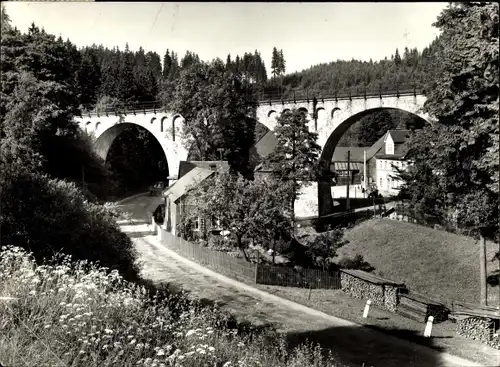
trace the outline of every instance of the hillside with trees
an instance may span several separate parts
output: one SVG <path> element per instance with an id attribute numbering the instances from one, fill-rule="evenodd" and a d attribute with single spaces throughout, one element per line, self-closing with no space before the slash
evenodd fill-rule
<path id="1" fill-rule="evenodd" d="M 376 93 L 380 91 L 413 90 L 414 86 L 419 89 L 424 88 L 427 82 L 432 81 L 439 72 L 439 60 L 437 56 L 441 47 L 438 37 L 430 45 L 421 51 L 407 48 L 401 51 L 396 49 L 394 54 L 380 61 L 339 60 L 312 66 L 305 70 L 281 76 L 280 84 L 274 82 L 274 88 L 269 87 L 267 91 L 277 93 L 281 92 L 284 96 L 293 96 L 293 90 L 298 95 L 303 95 L 307 92 L 309 96 L 333 95 L 336 93 L 346 95 L 350 92 L 354 95 L 362 95 L 365 90 L 369 93 Z"/>
<path id="2" fill-rule="evenodd" d="M 298 95 L 341 95 L 371 93 L 382 91 L 411 90 L 415 87 L 421 89 L 438 74 L 440 65 L 437 55 L 441 46 L 437 37 L 430 45 L 421 51 L 414 49 L 395 50 L 394 54 L 380 61 L 339 60 L 312 66 L 304 71 L 286 74 L 286 61 L 283 51 L 274 46 L 270 63 L 271 76 L 267 74 L 265 61 L 258 50 L 235 56 L 228 54 L 224 63 L 227 70 L 238 74 L 251 83 L 258 97 L 263 98 L 283 96 L 292 97 L 294 92 Z M 127 45 L 124 50 L 114 47 L 110 49 L 101 45 L 92 45 L 75 51 L 78 88 L 81 98 L 81 104 L 87 108 L 92 108 L 97 104 L 101 108 L 112 107 L 121 103 L 128 104 L 168 100 L 182 71 L 201 61 L 196 53 L 188 50 L 182 58 L 173 50 L 167 49 L 162 58 L 158 53 L 141 49 L 132 52 Z"/>
<path id="3" fill-rule="evenodd" d="M 78 114 L 79 91 L 77 82 L 80 54 L 72 43 L 56 37 L 33 25 L 24 34 L 10 26 L 7 14 L 2 10 L 1 54 L 2 58 L 0 120 L 0 190 L 1 194 L 0 241 L 3 246 L 18 246 L 32 252 L 37 262 L 61 252 L 78 259 L 96 262 L 111 269 L 116 269 L 129 279 L 137 279 L 139 269 L 135 263 L 135 251 L 130 240 L 119 228 L 115 220 L 118 214 L 112 207 L 97 204 L 95 199 L 106 184 L 108 176 L 102 160 L 93 152 L 89 139 L 78 127 L 73 117 Z M 87 187 L 82 182 L 82 172 L 86 172 Z"/>

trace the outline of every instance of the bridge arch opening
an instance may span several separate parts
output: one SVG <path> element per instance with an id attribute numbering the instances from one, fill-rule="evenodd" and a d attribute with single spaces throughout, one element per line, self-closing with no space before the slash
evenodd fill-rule
<path id="1" fill-rule="evenodd" d="M 172 119 L 172 140 L 175 141 L 176 133 L 176 124 L 178 124 L 182 123 L 182 116 L 180 115 L 175 115 Z"/>
<path id="2" fill-rule="evenodd" d="M 156 119 L 156 117 L 152 117 L 150 123 L 153 124 Z"/>
<path id="3" fill-rule="evenodd" d="M 336 107 L 332 109 L 331 113 L 331 117 L 333 120 L 334 116 L 334 115 L 336 111 L 340 111 L 340 108 Z"/>
<path id="4" fill-rule="evenodd" d="M 268 118 L 275 117 L 277 113 L 275 110 L 270 110 L 267 115 Z"/>
<path id="5" fill-rule="evenodd" d="M 141 188 L 152 181 L 166 181 L 169 173 L 169 168 L 167 151 L 160 143 L 155 135 L 147 129 L 137 124 L 124 122 L 112 126 L 99 135 L 94 143 L 94 148 L 97 153 L 111 170 L 120 173 L 119 177 L 126 177 L 132 186 L 142 184 Z"/>
<path id="6" fill-rule="evenodd" d="M 167 118 L 167 116 L 165 116 L 161 118 L 160 125 L 160 132 L 164 132 L 164 122 Z"/>
<path id="7" fill-rule="evenodd" d="M 97 123 L 96 121 L 95 130 L 97 131 L 101 123 L 98 121 Z"/>
<path id="8" fill-rule="evenodd" d="M 320 158 L 320 167 L 322 175 L 318 182 L 318 211 L 319 216 L 323 216 L 333 212 L 332 183 L 332 178 L 335 174 L 330 168 L 334 152 L 343 135 L 356 123 L 365 117 L 381 111 L 396 111 L 403 116 L 412 117 L 415 125 L 405 127 L 410 130 L 421 128 L 428 123 L 425 119 L 413 113 L 397 108 L 392 108 L 380 107 L 371 109 L 365 110 L 352 116 L 340 123 L 330 135 L 322 150 Z M 334 108 L 332 114 L 339 108 Z"/>
<path id="9" fill-rule="evenodd" d="M 307 115 L 308 114 L 308 110 L 304 107 L 300 107 L 298 110 L 298 112 L 299 112 L 304 115 Z"/>

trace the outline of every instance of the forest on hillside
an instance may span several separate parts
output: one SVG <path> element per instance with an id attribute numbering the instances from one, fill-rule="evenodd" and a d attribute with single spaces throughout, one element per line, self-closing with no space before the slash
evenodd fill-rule
<path id="1" fill-rule="evenodd" d="M 426 83 L 434 79 L 439 69 L 438 57 L 439 49 L 439 39 L 437 38 L 421 51 L 405 48 L 401 53 L 397 48 L 394 54 L 380 61 L 339 60 L 312 66 L 304 71 L 286 74 L 286 60 L 282 50 L 273 49 L 273 58 L 270 62 L 271 68 L 271 77 L 267 76 L 266 65 L 258 50 L 234 56 L 228 54 L 225 61 L 217 60 L 224 63 L 228 71 L 240 75 L 252 85 L 259 99 L 282 97 L 302 96 L 349 95 L 387 91 L 422 89 Z M 181 72 L 195 63 L 203 62 L 195 52 L 189 50 L 181 58 L 175 51 L 167 49 L 162 58 L 158 53 L 141 49 L 132 52 L 127 45 L 123 51 L 116 47 L 111 49 L 102 46 L 92 45 L 73 52 L 72 59 L 77 69 L 77 81 L 81 104 L 86 109 L 113 107 L 122 104 L 138 104 L 156 101 L 160 104 L 167 105 Z"/>

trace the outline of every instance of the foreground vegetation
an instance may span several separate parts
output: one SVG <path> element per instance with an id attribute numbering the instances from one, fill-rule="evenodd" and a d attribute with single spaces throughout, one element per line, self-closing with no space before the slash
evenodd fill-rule
<path id="1" fill-rule="evenodd" d="M 0 318 L 2 333 L 0 337 L 0 354 L 4 365 L 125 366 L 136 365 L 159 366 L 309 366 L 329 366 L 338 365 L 329 357 L 322 356 L 321 348 L 310 345 L 303 345 L 288 352 L 284 337 L 271 331 L 249 334 L 231 326 L 231 317 L 216 308 L 204 307 L 180 295 L 148 293 L 145 288 L 126 281 L 117 273 L 84 261 L 74 262 L 68 257 L 61 256 L 43 265 L 36 265 L 30 254 L 16 247 L 2 247 L 0 254 L 0 295 L 16 298 L 12 300 L 2 300 Z"/>

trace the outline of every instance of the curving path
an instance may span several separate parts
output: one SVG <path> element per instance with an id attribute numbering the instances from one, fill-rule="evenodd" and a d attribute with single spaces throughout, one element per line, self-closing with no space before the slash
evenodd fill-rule
<path id="1" fill-rule="evenodd" d="M 122 202 L 121 208 L 131 214 L 134 223 L 122 222 L 122 229 L 131 236 L 140 254 L 140 260 L 143 265 L 143 275 L 157 282 L 170 282 L 181 286 L 197 297 L 221 301 L 224 308 L 228 309 L 238 318 L 242 318 L 257 324 L 273 323 L 281 330 L 287 332 L 291 342 L 301 342 L 307 339 L 318 341 L 324 348 L 329 349 L 344 363 L 354 366 L 373 366 L 388 367 L 411 366 L 481 366 L 476 363 L 403 340 L 324 313 L 273 295 L 226 277 L 184 258 L 162 246 L 150 232 L 149 222 L 150 214 L 162 200 L 158 197 L 150 197 L 142 195 Z"/>

